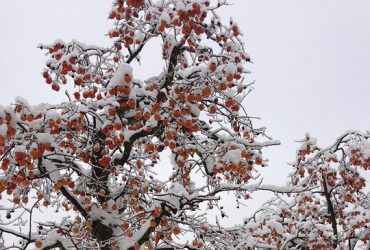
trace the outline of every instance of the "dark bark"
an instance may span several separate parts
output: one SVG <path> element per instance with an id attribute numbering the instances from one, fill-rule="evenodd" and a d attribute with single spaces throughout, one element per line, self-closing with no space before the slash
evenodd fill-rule
<path id="1" fill-rule="evenodd" d="M 323 183 L 324 189 L 324 193 L 327 203 L 328 208 L 328 212 L 330 217 L 332 227 L 335 238 L 334 242 L 333 243 L 333 248 L 336 248 L 338 243 L 338 233 L 336 217 L 334 207 L 332 202 L 330 198 L 330 193 L 327 186 L 326 178 L 322 172 Z"/>
<path id="2" fill-rule="evenodd" d="M 129 141 L 126 141 L 123 145 L 124 148 L 123 157 L 114 161 L 112 165 L 122 165 L 126 164 L 131 154 L 132 148 L 134 143 L 139 139 L 146 136 L 153 134 L 159 137 L 163 132 L 162 122 L 159 122 L 156 128 L 153 128 L 153 132 L 151 133 L 143 130 L 135 134 L 131 137 Z M 177 64 L 177 60 L 178 56 L 182 51 L 182 45 L 178 45 L 173 48 L 169 62 L 169 67 L 166 76 L 165 81 L 162 85 L 158 93 L 157 102 L 164 101 L 166 97 L 165 93 L 160 90 L 162 90 L 173 84 L 174 74 L 174 70 Z M 91 162 L 94 167 L 93 173 L 94 177 L 99 183 L 103 183 L 104 187 L 103 188 L 107 191 L 105 183 L 107 183 L 110 171 L 106 170 L 106 169 L 99 165 L 99 160 L 102 156 L 102 152 L 100 151 L 91 156 Z M 111 228 L 103 224 L 98 219 L 93 222 L 93 233 L 96 238 L 99 242 L 105 242 L 113 237 L 113 232 Z M 148 241 L 151 234 L 155 229 L 155 228 L 150 227 L 138 241 L 139 244 L 141 245 Z M 98 144 L 104 145 L 105 140 L 105 136 L 102 132 L 98 132 L 95 139 L 95 143 L 100 143 Z M 155 218 L 155 223 L 159 224 L 163 215 L 169 212 L 164 212 L 162 216 Z M 98 199 L 101 204 L 106 201 L 106 197 L 99 196 Z M 110 250 L 111 248 L 109 245 L 100 247 L 103 250 Z M 135 52 L 139 53 L 142 48 L 141 48 Z M 135 248 L 131 247 L 130 250 L 132 250 Z"/>

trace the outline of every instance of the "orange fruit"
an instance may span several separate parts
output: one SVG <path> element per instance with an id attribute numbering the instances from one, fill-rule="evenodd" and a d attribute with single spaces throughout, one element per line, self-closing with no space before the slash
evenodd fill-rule
<path id="1" fill-rule="evenodd" d="M 42 246 L 42 242 L 38 240 L 36 240 L 35 243 L 34 243 L 36 248 L 41 248 Z"/>

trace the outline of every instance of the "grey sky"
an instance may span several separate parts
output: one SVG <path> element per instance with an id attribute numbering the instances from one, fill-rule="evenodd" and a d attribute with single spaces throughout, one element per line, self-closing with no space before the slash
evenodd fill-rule
<path id="1" fill-rule="evenodd" d="M 243 32 L 247 51 L 252 57 L 254 64 L 250 66 L 252 73 L 248 81 L 256 80 L 255 90 L 251 94 L 246 104 L 247 109 L 251 115 L 261 117 L 256 123 L 267 127 L 268 134 L 281 141 L 283 145 L 266 151 L 266 155 L 270 158 L 270 167 L 264 171 L 266 182 L 284 183 L 289 169 L 286 163 L 294 159 L 296 145 L 293 141 L 302 138 L 307 131 L 319 139 L 319 145 L 326 145 L 347 129 L 365 130 L 370 128 L 370 0 L 278 0 L 230 0 L 233 5 L 226 7 L 220 14 L 226 22 L 231 15 L 240 26 Z M 41 42 L 48 43 L 59 37 L 65 40 L 76 39 L 89 44 L 104 45 L 110 41 L 105 35 L 111 24 L 107 17 L 111 1 L 101 0 L 68 0 L 60 1 L 40 0 L 28 1 L 0 0 L 0 67 L 1 79 L 0 104 L 4 105 L 12 102 L 17 95 L 25 97 L 32 103 L 45 102 L 57 102 L 65 99 L 64 94 L 52 92 L 44 83 L 40 73 L 43 68 L 46 57 L 35 46 Z M 145 76 L 144 72 L 158 73 L 161 68 L 155 61 L 147 61 L 152 58 L 147 49 L 143 59 L 143 67 L 134 69 L 135 77 Z M 159 56 L 159 50 L 154 54 Z"/>

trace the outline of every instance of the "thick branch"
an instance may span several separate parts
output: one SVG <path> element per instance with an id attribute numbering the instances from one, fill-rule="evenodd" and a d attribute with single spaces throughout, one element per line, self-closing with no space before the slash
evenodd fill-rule
<path id="1" fill-rule="evenodd" d="M 11 234 L 19 238 L 21 238 L 28 241 L 32 241 L 31 240 L 27 235 L 21 233 L 14 230 L 8 229 L 10 228 L 4 228 L 0 226 L 0 232 L 2 232 L 6 233 Z"/>
<path id="2" fill-rule="evenodd" d="M 68 191 L 63 185 L 60 190 L 64 196 L 65 197 L 74 205 L 84 218 L 87 218 L 88 216 L 88 215 L 85 210 L 81 205 Z"/>
<path id="3" fill-rule="evenodd" d="M 337 223 L 334 208 L 330 198 L 330 194 L 328 190 L 326 179 L 324 175 L 322 175 L 324 190 L 324 194 L 327 202 L 328 208 L 328 212 L 330 215 L 331 223 L 334 235 L 335 235 L 335 239 L 334 243 L 333 248 L 336 248 L 338 241 L 338 234 Z"/>
<path id="4" fill-rule="evenodd" d="M 175 69 L 176 66 L 178 61 L 177 60 L 178 56 L 182 53 L 183 49 L 183 47 L 181 44 L 177 44 L 179 45 L 174 46 L 169 60 L 169 64 L 167 72 L 164 83 L 163 83 L 158 91 L 159 91 L 157 97 L 157 102 L 161 102 L 165 100 L 166 98 L 166 94 L 162 90 L 172 85 L 174 77 Z"/>
<path id="5" fill-rule="evenodd" d="M 56 248 L 59 248 L 61 250 L 67 250 L 60 241 L 55 241 L 57 242 L 51 245 L 47 246 L 46 246 L 40 249 L 45 250 L 52 250 Z"/>
<path id="6" fill-rule="evenodd" d="M 137 242 L 138 243 L 141 245 L 142 245 L 149 240 L 151 233 L 153 233 L 155 231 L 156 227 L 151 227 L 151 226 L 147 228 L 147 229 L 139 239 Z M 170 212 L 166 211 L 166 208 L 165 203 L 162 203 L 161 206 L 162 212 L 160 216 L 155 218 L 154 219 L 155 222 L 157 226 L 159 225 L 161 221 L 164 216 L 169 216 L 171 215 Z M 127 249 L 130 250 L 135 250 L 134 246 Z"/>
<path id="7" fill-rule="evenodd" d="M 86 212 L 79 202 L 72 196 L 64 186 L 62 186 L 60 190 L 61 190 L 62 194 L 74 205 L 77 209 L 85 218 L 87 217 L 87 213 Z M 42 165 L 42 161 L 43 159 L 41 156 L 38 160 L 38 167 L 41 174 L 47 174 L 48 177 L 51 181 L 49 174 L 46 173 L 46 171 Z"/>

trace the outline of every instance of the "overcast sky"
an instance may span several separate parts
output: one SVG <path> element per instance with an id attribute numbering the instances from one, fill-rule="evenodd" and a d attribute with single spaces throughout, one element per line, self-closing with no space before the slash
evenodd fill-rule
<path id="1" fill-rule="evenodd" d="M 270 167 L 265 172 L 266 182 L 284 183 L 289 169 L 286 163 L 293 160 L 297 145 L 293 141 L 304 137 L 306 131 L 319 139 L 319 145 L 326 145 L 334 141 L 337 136 L 348 129 L 366 130 L 370 128 L 370 4 L 369 0 L 230 0 L 231 6 L 226 7 L 220 14 L 226 22 L 231 15 L 240 26 L 243 32 L 247 51 L 252 57 L 254 64 L 249 66 L 252 73 L 248 81 L 256 80 L 255 90 L 251 94 L 245 106 L 250 115 L 260 117 L 256 124 L 268 127 L 268 134 L 282 142 L 281 146 L 267 150 L 265 155 L 270 158 Z M 45 102 L 54 103 L 65 99 L 62 93 L 54 93 L 44 83 L 40 73 L 43 68 L 46 57 L 36 47 L 39 42 L 48 43 L 59 37 L 66 41 L 76 39 L 88 44 L 105 45 L 109 44 L 109 39 L 104 35 L 111 26 L 111 22 L 107 20 L 110 2 L 106 0 L 65 0 L 61 1 L 43 0 L 0 0 L 0 87 L 0 104 L 5 105 L 11 103 L 17 95 L 23 96 L 32 103 Z M 152 58 L 160 57 L 160 50 L 156 49 L 151 56 L 147 49 L 143 59 L 143 67 L 135 69 L 135 77 L 146 76 L 145 72 L 158 73 L 161 69 Z"/>

